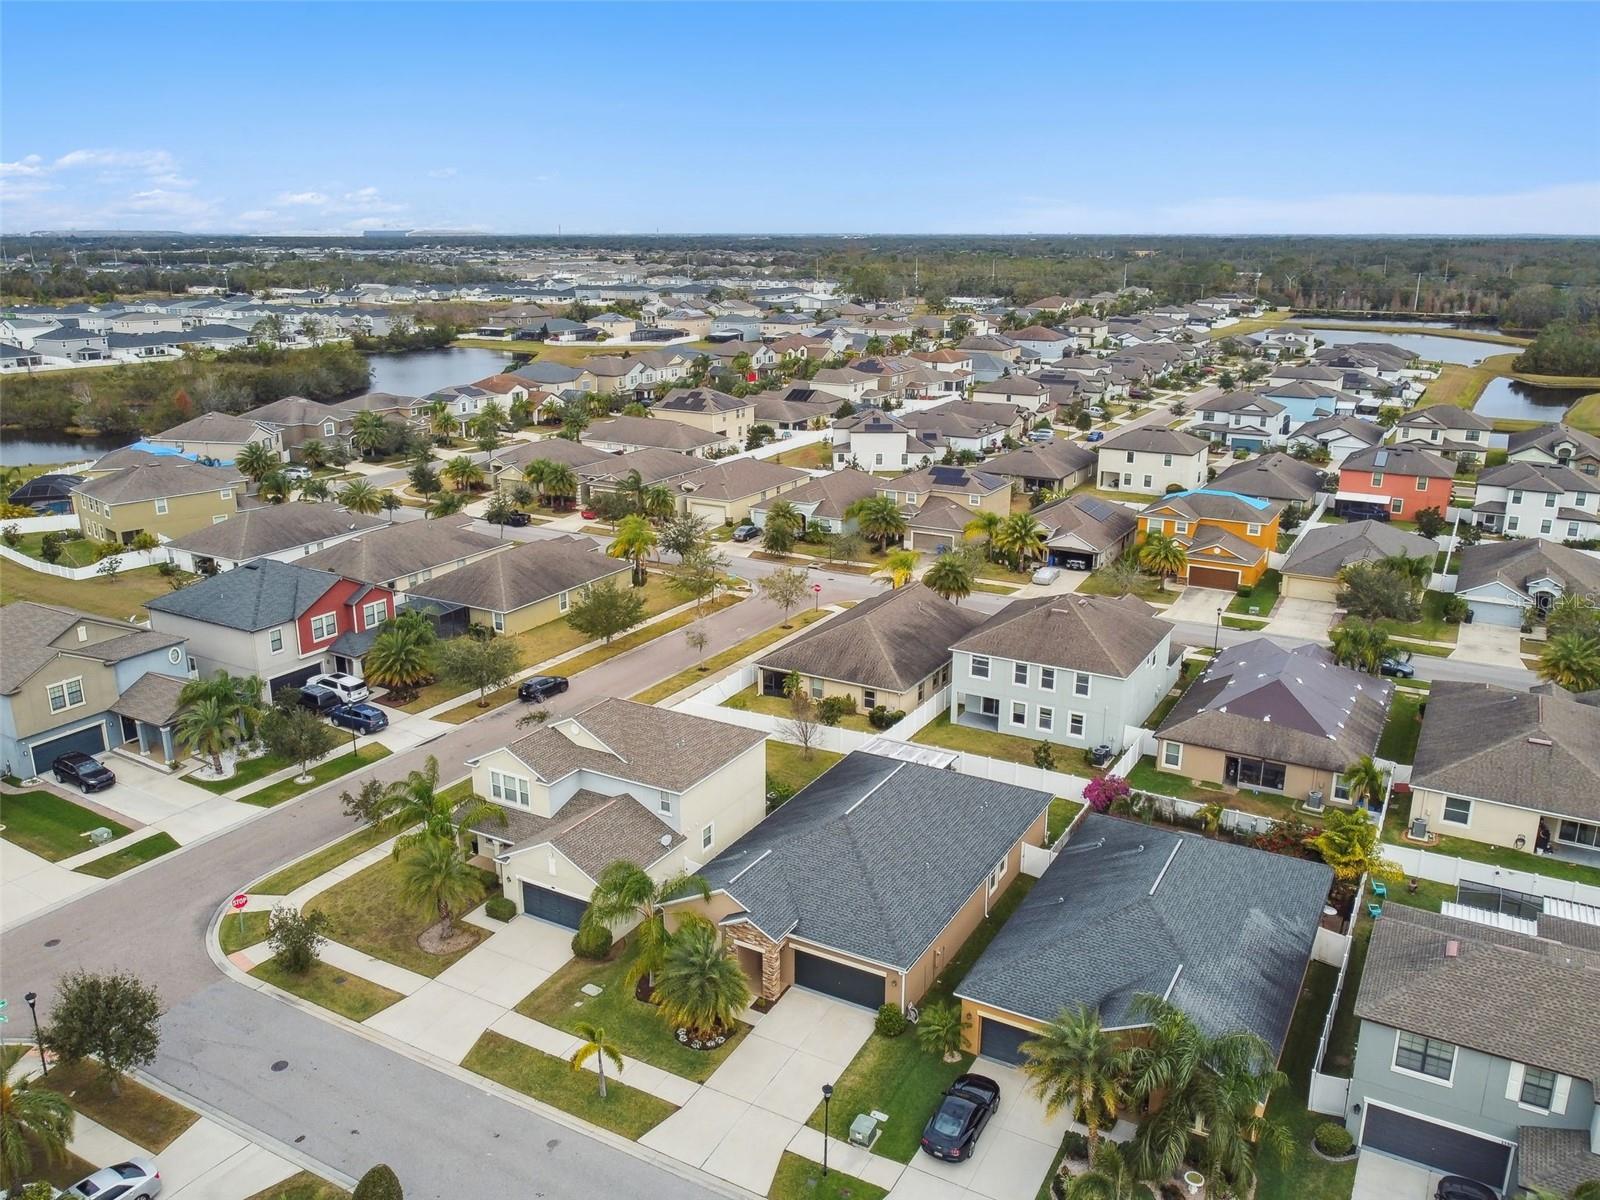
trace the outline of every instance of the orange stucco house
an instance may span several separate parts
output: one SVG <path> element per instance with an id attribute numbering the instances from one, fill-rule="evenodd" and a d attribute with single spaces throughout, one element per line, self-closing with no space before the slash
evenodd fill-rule
<path id="1" fill-rule="evenodd" d="M 1280 528 L 1281 503 L 1215 489 L 1199 489 L 1168 495 L 1152 503 L 1138 514 L 1138 540 L 1155 531 L 1171 536 L 1185 547 L 1189 564 L 1180 579 L 1193 586 L 1226 589 L 1255 586 L 1269 567 L 1269 554 L 1276 549 Z"/>

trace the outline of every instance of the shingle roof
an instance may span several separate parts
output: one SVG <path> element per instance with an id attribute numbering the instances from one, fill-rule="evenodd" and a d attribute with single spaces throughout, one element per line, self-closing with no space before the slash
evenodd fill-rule
<path id="1" fill-rule="evenodd" d="M 1125 679 L 1171 636 L 1172 626 L 1154 616 L 1151 607 L 1136 597 L 1065 595 L 1014 600 L 953 646 L 955 650 Z"/>
<path id="2" fill-rule="evenodd" d="M 521 468 L 536 461 L 543 460 L 572 467 L 593 464 L 612 457 L 612 453 L 563 438 L 547 438 L 534 442 L 519 441 L 508 447 L 494 452 L 491 456 L 491 462 Z"/>
<path id="3" fill-rule="evenodd" d="M 1424 477 L 1454 479 L 1455 467 L 1436 454 L 1415 444 L 1397 443 L 1375 446 L 1352 453 L 1342 463 L 1343 470 L 1381 471 L 1386 474 L 1407 477 Z"/>
<path id="4" fill-rule="evenodd" d="M 1315 526 L 1302 537 L 1282 567 L 1282 573 L 1328 579 L 1335 578 L 1343 567 L 1353 563 L 1374 561 L 1397 554 L 1433 559 L 1439 547 L 1432 540 L 1398 529 L 1386 522 L 1365 520 L 1340 524 Z"/>
<path id="5" fill-rule="evenodd" d="M 1403 905 L 1385 906 L 1383 919 L 1375 922 L 1355 1007 L 1358 1018 L 1469 1047 L 1480 1052 L 1600 1083 L 1600 955 L 1544 936 L 1530 936 Z M 1446 952 L 1453 941 L 1456 954 Z"/>
<path id="6" fill-rule="evenodd" d="M 858 500 L 874 495 L 881 482 L 876 476 L 851 468 L 844 468 L 814 478 L 809 482 L 783 494 L 782 498 L 796 505 L 815 504 L 814 517 L 842 520 L 846 509 Z M 765 508 L 772 502 L 766 501 L 756 507 Z"/>
<path id="7" fill-rule="evenodd" d="M 650 447 L 617 454 L 611 454 L 593 463 L 576 466 L 574 471 L 582 480 L 602 484 L 626 479 L 631 472 L 637 471 L 645 484 L 657 483 L 678 479 L 705 469 L 708 464 L 706 460 L 673 450 L 654 447 Z"/>
<path id="8" fill-rule="evenodd" d="M 1159 516 L 1165 509 L 1195 522 L 1204 519 L 1249 524 L 1270 522 L 1283 506 L 1278 502 L 1230 490 L 1208 488 L 1173 493 L 1151 502 L 1139 515 L 1143 517 Z"/>
<path id="9" fill-rule="evenodd" d="M 180 707 L 179 698 L 186 684 L 186 679 L 148 671 L 122 693 L 111 707 L 113 713 L 160 727 L 168 725 L 175 720 Z"/>
<path id="10" fill-rule="evenodd" d="M 1334 415 L 1308 422 L 1295 431 L 1294 437 L 1316 440 L 1326 438 L 1333 440 L 1342 435 L 1355 437 L 1371 445 L 1382 441 L 1385 432 L 1381 426 L 1351 415 Z"/>
<path id="11" fill-rule="evenodd" d="M 1182 696 L 1156 732 L 1159 738 L 1288 763 L 1341 772 L 1362 755 L 1375 752 L 1393 693 L 1393 684 L 1337 665 L 1326 648 L 1308 642 L 1288 649 L 1262 637 L 1222 650 Z"/>
<path id="12" fill-rule="evenodd" d="M 725 892 L 744 909 L 743 917 L 775 940 L 788 934 L 892 967 L 909 969 L 983 883 L 988 873 L 1050 805 L 1050 794 L 857 751 L 838 763 L 701 869 L 713 889 Z"/>
<path id="13" fill-rule="evenodd" d="M 1438 404 L 1414 410 L 1404 415 L 1399 421 L 1400 427 L 1413 427 L 1488 431 L 1493 429 L 1493 422 L 1468 409 L 1448 404 Z"/>
<path id="14" fill-rule="evenodd" d="M 468 527 L 472 518 L 463 513 L 443 518 L 398 524 L 383 524 L 359 536 L 298 560 L 298 564 L 332 572 L 368 583 L 382 583 L 506 546 L 497 538 Z"/>
<path id="15" fill-rule="evenodd" d="M 475 832 L 512 844 L 511 854 L 547 844 L 554 848 L 595 881 L 608 865 L 620 859 L 646 869 L 686 840 L 630 794 L 607 795 L 588 789 L 578 789 L 551 818 L 505 808 L 503 822 L 491 815 L 480 819 L 469 827 Z"/>
<path id="16" fill-rule="evenodd" d="M 737 500 L 808 477 L 805 471 L 761 459 L 745 458 L 719 462 L 697 473 L 680 487 L 687 492 L 692 487 L 695 498 L 729 501 Z"/>
<path id="17" fill-rule="evenodd" d="M 1284 405 L 1258 392 L 1246 391 L 1232 391 L 1201 402 L 1196 402 L 1194 406 L 1197 411 L 1238 412 L 1247 409 L 1256 409 L 1268 415 L 1275 415 L 1286 410 Z"/>
<path id="18" fill-rule="evenodd" d="M 1099 814 L 1088 815 L 958 987 L 956 995 L 1040 1021 L 1051 1020 L 1064 1008 L 1082 1004 L 1097 1010 L 1108 1028 L 1134 1026 L 1133 1002 L 1140 993 L 1167 997 L 1213 1036 L 1245 1029 L 1261 1036 L 1276 1054 L 1282 1048 L 1333 876 L 1326 865 Z"/>
<path id="19" fill-rule="evenodd" d="M 63 607 L 18 601 L 0 607 L 0 694 L 13 694 L 39 669 L 62 654 L 86 657 L 108 664 L 182 643 L 182 637 L 156 632 Z M 79 643 L 75 637 L 58 646 L 56 642 L 78 625 L 87 625 L 98 631 L 116 630 L 118 635 L 95 642 Z"/>
<path id="20" fill-rule="evenodd" d="M 604 442 L 644 448 L 660 448 L 684 451 L 691 451 L 728 441 L 727 437 L 665 418 L 618 416 L 590 424 L 579 437 L 586 442 Z"/>
<path id="21" fill-rule="evenodd" d="M 586 769 L 679 793 L 766 739 L 762 732 L 667 709 L 611 697 L 565 718 L 554 720 L 507 748 L 546 782 L 554 782 L 578 770 Z"/>
<path id="22" fill-rule="evenodd" d="M 1010 487 L 1010 481 L 982 471 L 960 466 L 933 465 L 897 477 L 880 485 L 880 490 L 923 493 L 934 489 L 960 493 L 988 493 Z"/>
<path id="23" fill-rule="evenodd" d="M 1545 576 L 1560 581 L 1565 593 L 1600 596 L 1600 560 L 1583 552 L 1545 540 L 1531 538 L 1482 543 L 1459 549 L 1457 593 L 1466 592 L 1492 582 L 1501 583 L 1524 595 L 1528 582 Z"/>
<path id="24" fill-rule="evenodd" d="M 1411 780 L 1413 788 L 1426 788 L 1592 821 L 1600 820 L 1600 710 L 1562 694 L 1513 692 L 1478 683 L 1436 680 L 1430 696 L 1417 747 Z"/>
<path id="25" fill-rule="evenodd" d="M 1562 465 L 1517 461 L 1503 464 L 1480 474 L 1477 481 L 1478 486 L 1500 487 L 1547 493 L 1600 493 L 1600 480 Z M 1591 520 L 1596 519 L 1594 513 L 1584 513 L 1584 518 Z"/>
<path id="26" fill-rule="evenodd" d="M 472 608 L 504 613 L 515 611 L 569 590 L 629 571 L 627 561 L 608 557 L 589 538 L 562 538 L 518 543 L 513 548 L 486 557 L 409 590 L 421 595 Z"/>
<path id="27" fill-rule="evenodd" d="M 958 608 L 917 582 L 873 597 L 813 627 L 757 661 L 758 667 L 834 680 L 887 691 L 905 692 L 949 662 L 950 646 L 983 621 L 983 614 Z"/>
<path id="28" fill-rule="evenodd" d="M 347 511 L 333 504 L 302 502 L 241 509 L 224 521 L 200 529 L 173 540 L 171 546 L 198 554 L 241 561 L 386 524 L 375 517 Z"/>
<path id="29" fill-rule="evenodd" d="M 1204 453 L 1210 445 L 1207 441 L 1182 432 L 1158 427 L 1139 427 L 1121 431 L 1097 445 L 1100 452 L 1111 450 L 1123 452 L 1169 453 L 1185 457 Z"/>
<path id="30" fill-rule="evenodd" d="M 1303 503 L 1313 500 L 1319 491 L 1324 474 L 1320 468 L 1283 453 L 1272 453 L 1259 458 L 1237 463 L 1220 473 L 1210 484 L 1216 489 L 1232 491 L 1252 498 Z"/>
<path id="31" fill-rule="evenodd" d="M 1600 438 L 1560 423 L 1551 425 L 1540 425 L 1530 429 L 1513 432 L 1508 438 L 1508 453 L 1513 455 L 1531 449 L 1541 449 L 1555 458 L 1555 445 L 1564 442 L 1571 442 L 1582 453 L 1589 456 L 1600 457 Z"/>
<path id="32" fill-rule="evenodd" d="M 1592 1149 L 1589 1132 L 1583 1129 L 1564 1129 L 1531 1125 L 1519 1127 L 1518 1135 L 1518 1183 L 1525 1187 L 1538 1187 L 1564 1195 L 1573 1192 L 1580 1185 L 1600 1178 L 1600 1155 Z"/>
<path id="33" fill-rule="evenodd" d="M 127 503 L 213 491 L 242 485 L 243 478 L 236 469 L 203 466 L 181 457 L 150 456 L 150 461 L 119 468 L 112 473 L 85 481 L 73 492 L 110 504 Z"/>
<path id="34" fill-rule="evenodd" d="M 336 410 L 333 406 L 321 404 L 299 396 L 289 396 L 250 411 L 247 415 L 250 421 L 278 426 L 320 426 L 324 421 L 331 419 L 341 423 L 352 419 L 348 412 Z M 165 436 L 171 436 L 174 431 L 169 431 Z"/>
<path id="35" fill-rule="evenodd" d="M 1031 515 L 1051 532 L 1047 544 L 1055 544 L 1058 539 L 1070 535 L 1097 550 L 1109 549 L 1125 541 L 1137 529 L 1137 519 L 1133 511 L 1126 506 L 1090 496 L 1069 496 L 1033 510 Z"/>
<path id="36" fill-rule="evenodd" d="M 1080 444 L 1064 438 L 1058 438 L 1048 443 L 1028 445 L 984 461 L 984 473 L 1014 478 L 1064 479 L 1086 470 L 1092 469 L 1097 460 L 1095 453 Z"/>
<path id="37" fill-rule="evenodd" d="M 753 406 L 753 399 L 736 397 L 709 387 L 687 389 L 672 389 L 655 404 L 654 409 L 659 412 L 679 412 L 702 413 L 728 412 Z"/>
<path id="38" fill-rule="evenodd" d="M 260 559 L 235 569 L 205 578 L 175 592 L 149 600 L 146 606 L 152 613 L 164 613 L 251 632 L 267 629 L 296 619 L 339 582 L 341 576 L 295 563 L 291 564 L 271 559 Z"/>
<path id="39" fill-rule="evenodd" d="M 210 441 L 224 443 L 245 443 L 270 436 L 274 431 L 259 423 L 251 416 L 237 416 L 220 412 L 209 412 L 151 436 L 151 441 Z"/>

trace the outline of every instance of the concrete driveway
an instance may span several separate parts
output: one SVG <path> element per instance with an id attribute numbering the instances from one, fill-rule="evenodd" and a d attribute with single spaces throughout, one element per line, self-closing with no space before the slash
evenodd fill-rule
<path id="1" fill-rule="evenodd" d="M 1502 626 L 1485 623 L 1464 623 L 1458 627 L 1457 649 L 1448 657 L 1454 659 L 1510 667 L 1523 668 L 1520 628 L 1513 626 Z"/>
<path id="2" fill-rule="evenodd" d="M 1372 1151 L 1363 1151 L 1359 1158 L 1351 1200 L 1432 1200 L 1438 1182 L 1443 1176 L 1424 1167 Z"/>
<path id="3" fill-rule="evenodd" d="M 1226 612 L 1228 605 L 1236 598 L 1232 591 L 1191 586 L 1186 588 L 1161 615 L 1172 621 L 1185 621 L 1215 626 L 1218 607 Z"/>
<path id="4" fill-rule="evenodd" d="M 1290 598 L 1281 599 L 1263 633 L 1320 642 L 1325 640 L 1334 620 L 1336 606 L 1331 602 Z"/>

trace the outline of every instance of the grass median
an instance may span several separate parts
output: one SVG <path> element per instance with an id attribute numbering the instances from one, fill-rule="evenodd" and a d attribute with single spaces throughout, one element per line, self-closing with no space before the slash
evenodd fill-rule
<path id="1" fill-rule="evenodd" d="M 573 1070 L 569 1063 L 494 1032 L 485 1033 L 460 1064 L 467 1069 L 595 1125 L 635 1141 L 677 1110 L 675 1106 L 660 1098 L 627 1085 L 608 1072 L 606 1098 L 599 1097 L 597 1077 L 587 1070 Z"/>
<path id="2" fill-rule="evenodd" d="M 106 855 L 102 856 L 75 868 L 76 872 L 98 878 L 109 879 L 179 848 L 179 844 L 169 833 L 159 832 Z"/>
<path id="3" fill-rule="evenodd" d="M 89 831 L 100 828 L 109 828 L 115 837 L 129 833 L 129 828 L 98 813 L 48 791 L 36 790 L 27 792 L 0 794 L 0 836 L 27 851 L 52 862 L 71 857 L 94 847 L 86 836 Z"/>

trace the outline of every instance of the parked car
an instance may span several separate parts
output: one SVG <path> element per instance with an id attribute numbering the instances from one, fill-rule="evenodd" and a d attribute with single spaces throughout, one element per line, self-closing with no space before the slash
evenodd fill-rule
<path id="1" fill-rule="evenodd" d="M 309 468 L 302 465 L 293 465 L 283 468 L 282 473 L 287 479 L 293 482 L 303 482 L 309 480 L 312 476 L 312 472 Z"/>
<path id="2" fill-rule="evenodd" d="M 935 1112 L 926 1125 L 920 1142 L 922 1150 L 934 1157 L 950 1161 L 966 1161 L 970 1159 L 982 1130 L 999 1106 L 1000 1086 L 988 1077 L 975 1074 L 963 1074 L 945 1091 Z"/>
<path id="3" fill-rule="evenodd" d="M 74 751 L 58 756 L 52 764 L 52 773 L 58 783 L 72 782 L 85 794 L 110 788 L 116 783 L 116 777 L 111 771 L 87 753 Z"/>
<path id="4" fill-rule="evenodd" d="M 520 511 L 516 511 L 509 514 L 505 520 L 504 524 L 516 527 L 525 527 L 530 525 L 531 521 L 529 514 Z"/>
<path id="5" fill-rule="evenodd" d="M 586 507 L 582 509 L 580 514 L 582 519 L 591 521 L 597 519 L 597 511 L 591 508 Z"/>
<path id="6" fill-rule="evenodd" d="M 333 724 L 368 734 L 376 733 L 388 727 L 389 719 L 382 710 L 373 705 L 364 703 L 338 705 L 328 710 L 327 715 Z"/>
<path id="7" fill-rule="evenodd" d="M 151 1200 L 162 1192 L 162 1182 L 156 1162 L 149 1157 L 136 1155 L 126 1160 L 99 1170 L 68 1188 L 61 1196 L 69 1200 L 81 1198 L 96 1200 Z"/>
<path id="8" fill-rule="evenodd" d="M 733 541 L 741 543 L 751 541 L 760 535 L 760 529 L 752 523 L 742 523 L 735 528 L 731 536 Z"/>
<path id="9" fill-rule="evenodd" d="M 298 703 L 319 713 L 325 712 L 342 703 L 341 696 L 329 687 L 308 685 L 299 689 Z"/>
<path id="10" fill-rule="evenodd" d="M 1055 582 L 1060 576 L 1061 572 L 1059 567 L 1053 566 L 1043 566 L 1035 570 L 1031 577 L 1032 584 L 1041 585 L 1048 585 Z"/>
<path id="11" fill-rule="evenodd" d="M 1489 1186 L 1472 1179 L 1454 1175 L 1442 1177 L 1436 1188 L 1435 1200 L 1499 1200 L 1499 1193 Z"/>
<path id="12" fill-rule="evenodd" d="M 523 681 L 518 690 L 519 699 L 526 702 L 539 703 L 550 697 L 568 691 L 569 680 L 560 676 L 533 676 Z"/>
<path id="13" fill-rule="evenodd" d="M 1054 434 L 1052 430 L 1048 429 L 1036 429 L 1029 433 L 1029 440 L 1036 443 L 1048 443 L 1054 439 Z"/>
<path id="14" fill-rule="evenodd" d="M 363 680 L 349 674 L 335 672 L 312 676 L 307 682 L 306 686 L 324 687 L 336 693 L 342 702 L 349 704 L 369 699 L 370 692 Z"/>
<path id="15" fill-rule="evenodd" d="M 1335 515 L 1343 518 L 1348 522 L 1363 520 L 1390 521 L 1391 513 L 1387 502 L 1381 502 L 1341 499 L 1336 496 L 1334 503 Z"/>
<path id="16" fill-rule="evenodd" d="M 1385 656 L 1380 663 L 1380 673 L 1384 676 L 1406 679 L 1414 678 L 1416 672 L 1414 667 L 1409 660 L 1409 652 L 1404 659 L 1393 655 Z"/>
<path id="17" fill-rule="evenodd" d="M 1103 431 L 1097 430 L 1091 430 L 1087 436 L 1087 441 L 1092 443 L 1101 441 L 1104 437 Z"/>

